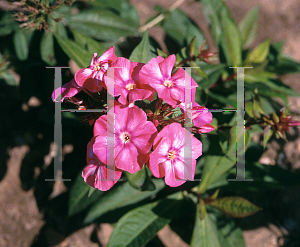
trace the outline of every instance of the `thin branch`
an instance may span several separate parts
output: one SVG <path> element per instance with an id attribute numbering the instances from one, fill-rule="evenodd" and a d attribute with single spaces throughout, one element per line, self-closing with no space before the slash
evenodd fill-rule
<path id="1" fill-rule="evenodd" d="M 158 16 L 148 23 L 144 25 L 139 28 L 139 32 L 143 32 L 159 23 L 160 22 L 165 18 L 165 14 L 161 13 L 163 14 L 158 15 Z M 177 0 L 173 5 L 169 7 L 168 11 L 172 12 L 173 11 L 182 4 L 185 0 Z"/>

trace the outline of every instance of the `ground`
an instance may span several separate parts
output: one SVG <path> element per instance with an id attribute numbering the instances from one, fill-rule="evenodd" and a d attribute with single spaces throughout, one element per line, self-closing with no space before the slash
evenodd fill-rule
<path id="1" fill-rule="evenodd" d="M 10 157 L 7 164 L 7 170 L 4 177 L 0 182 L 0 246 L 28 247 L 35 243 L 46 243 L 42 246 L 80 246 L 89 247 L 105 246 L 113 228 L 108 224 L 91 225 L 73 233 L 66 238 L 50 225 L 45 226 L 44 213 L 40 212 L 36 201 L 33 187 L 27 191 L 22 186 L 19 175 L 22 159 L 29 150 L 28 146 L 21 145 L 12 149 L 8 150 Z M 254 203 L 264 207 L 264 211 L 241 221 L 240 220 L 247 247 L 281 246 L 284 242 L 290 246 L 300 246 L 300 240 L 297 234 L 300 230 L 300 211 L 299 213 L 300 203 L 299 187 L 295 187 L 284 190 L 276 191 L 270 193 L 262 193 L 258 196 L 250 194 L 248 195 Z M 259 0 L 247 1 L 225 0 L 229 7 L 234 18 L 239 22 L 250 8 L 260 4 L 258 35 L 254 45 L 258 44 L 268 38 L 273 42 L 281 40 L 285 40 L 284 51 L 300 62 L 300 51 L 299 47 L 300 41 L 300 0 Z M 278 165 L 299 173 L 300 161 L 300 130 L 295 128 L 290 131 L 290 138 L 287 143 L 274 140 L 268 145 L 268 149 L 261 159 L 261 163 Z M 215 47 L 210 36 L 201 11 L 201 3 L 188 0 L 182 3 L 179 8 L 186 12 L 204 32 L 208 40 L 208 44 L 214 52 Z M 158 4 L 168 8 L 176 1 L 170 0 L 161 1 L 157 0 L 131 1 L 138 9 L 142 25 L 150 15 L 154 14 L 153 7 Z M 166 246 L 188 246 L 169 227 L 165 227 L 159 232 L 158 236 Z M 287 76 L 282 79 L 291 87 L 300 93 L 299 75 Z M 161 45 L 164 33 L 158 28 L 152 28 L 149 34 L 154 36 Z M 290 98 L 290 102 L 294 111 L 300 114 L 300 99 Z M 66 188 L 61 184 L 55 184 L 55 190 L 52 196 L 60 194 Z M 36 241 L 40 237 L 39 232 L 43 235 L 42 240 Z"/>

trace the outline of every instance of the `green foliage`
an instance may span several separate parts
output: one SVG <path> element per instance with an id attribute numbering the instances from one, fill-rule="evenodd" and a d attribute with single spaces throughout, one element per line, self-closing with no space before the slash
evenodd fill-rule
<path id="1" fill-rule="evenodd" d="M 178 213 L 182 201 L 181 198 L 181 192 L 173 195 L 159 201 L 148 204 L 134 209 L 123 216 L 118 222 L 111 236 L 107 246 L 110 247 L 116 246 L 131 247 L 137 247 L 144 246 L 150 239 L 154 237 L 159 230 L 163 228 L 166 224 L 170 223 L 172 218 Z"/>
<path id="2" fill-rule="evenodd" d="M 135 48 L 129 58 L 130 61 L 137 62 L 145 63 L 149 62 L 150 59 L 155 57 L 153 53 L 151 52 L 151 48 L 149 40 L 148 29 L 144 34 L 142 40 L 139 45 Z"/>
<path id="3" fill-rule="evenodd" d="M 153 191 L 147 191 L 143 192 L 135 189 L 130 186 L 129 183 L 124 183 L 116 187 L 112 188 L 110 192 L 101 197 L 101 199 L 91 207 L 85 219 L 85 223 L 90 223 L 101 216 L 103 214 L 114 209 L 119 208 L 139 202 L 147 198 L 156 194 L 164 188 L 164 183 L 161 179 L 157 179 L 153 181 L 155 185 L 156 189 Z"/>

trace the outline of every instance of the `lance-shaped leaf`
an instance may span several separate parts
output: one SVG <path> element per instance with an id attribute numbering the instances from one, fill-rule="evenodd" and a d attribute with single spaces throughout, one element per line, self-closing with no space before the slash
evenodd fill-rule
<path id="1" fill-rule="evenodd" d="M 70 193 L 69 202 L 68 215 L 70 216 L 75 214 L 85 209 L 100 198 L 104 193 L 101 191 L 97 190 L 97 189 L 92 191 L 95 193 L 91 193 L 91 188 L 94 189 L 85 183 L 83 177 L 82 179 L 81 172 L 80 172 L 76 178 L 76 179 L 71 189 Z"/>
<path id="2" fill-rule="evenodd" d="M 259 63 L 263 63 L 266 59 L 269 53 L 270 45 L 270 39 L 267 39 L 252 50 L 251 50 L 247 56 L 246 61 L 245 59 L 245 64 Z"/>
<path id="3" fill-rule="evenodd" d="M 137 28 L 132 25 L 132 23 L 110 11 L 103 11 L 87 10 L 74 15 L 69 16 L 65 19 L 68 26 L 88 36 L 102 40 L 115 40 L 119 38 L 132 35 L 137 32 Z"/>
<path id="4" fill-rule="evenodd" d="M 251 45 L 255 39 L 257 33 L 258 23 L 258 12 L 259 8 L 260 7 L 256 6 L 250 10 L 239 24 L 239 29 L 241 33 L 243 44 L 243 48 L 246 48 L 250 46 L 248 45 Z"/>
<path id="5" fill-rule="evenodd" d="M 136 48 L 134 49 L 129 58 L 129 60 L 133 62 L 148 63 L 150 59 L 155 57 L 153 53 L 151 51 L 151 46 L 149 40 L 148 29 L 144 34 L 142 40 Z"/>
<path id="6" fill-rule="evenodd" d="M 133 210 L 124 215 L 118 222 L 110 237 L 107 247 L 140 247 L 145 246 L 146 243 L 157 234 L 158 231 L 171 222 L 171 219 L 178 213 L 180 206 L 182 202 L 182 194 L 179 192 L 160 201 L 144 205 Z"/>
<path id="7" fill-rule="evenodd" d="M 79 45 L 72 41 L 68 39 L 63 38 L 60 36 L 56 34 L 55 33 L 55 38 L 56 38 L 60 46 L 65 53 L 81 68 L 84 68 L 88 66 L 90 62 L 91 58 L 90 53 L 84 49 Z"/>
<path id="8" fill-rule="evenodd" d="M 221 39 L 221 43 L 222 51 L 223 51 L 228 65 L 235 66 L 241 66 L 242 64 L 242 42 L 240 33 L 238 28 L 233 20 L 226 14 L 222 14 L 222 19 L 223 29 L 224 31 Z"/>
<path id="9" fill-rule="evenodd" d="M 218 231 L 215 222 L 212 221 L 209 214 L 205 214 L 207 215 L 201 221 L 200 216 L 200 206 L 198 203 L 197 208 L 196 217 L 194 229 L 192 238 L 191 243 L 191 247 L 206 247 L 210 246 L 217 247 L 223 247 L 224 237 Z"/>
<path id="10" fill-rule="evenodd" d="M 267 125 L 264 130 L 264 133 L 263 138 L 264 136 L 263 145 L 265 149 L 266 145 L 271 137 L 272 137 L 273 133 L 273 130 L 271 129 L 271 125 Z"/>
<path id="11" fill-rule="evenodd" d="M 156 189 L 155 191 L 145 191 L 143 192 L 135 189 L 130 186 L 129 183 L 124 183 L 118 186 L 111 189 L 109 193 L 107 193 L 102 197 L 101 197 L 99 201 L 91 207 L 84 221 L 86 223 L 90 223 L 105 213 L 109 211 L 129 205 L 136 203 L 156 194 L 165 187 L 164 181 L 161 179 L 155 179 L 154 182 Z"/>
<path id="12" fill-rule="evenodd" d="M 220 43 L 222 34 L 222 28 L 221 13 L 225 14 L 229 16 L 229 11 L 227 7 L 222 0 L 202 0 L 201 2 L 204 15 L 209 25 L 214 40 L 217 46 Z"/>
<path id="13" fill-rule="evenodd" d="M 33 31 L 23 30 L 24 29 L 19 29 L 14 33 L 13 40 L 14 44 L 16 53 L 19 59 L 22 60 L 26 60 L 28 56 L 29 50 L 30 41 L 33 34 Z"/>
<path id="14" fill-rule="evenodd" d="M 43 61 L 52 66 L 56 64 L 55 54 L 54 53 L 53 34 L 50 32 L 44 32 L 42 36 L 41 42 L 40 45 L 41 57 Z"/>
<path id="15" fill-rule="evenodd" d="M 128 172 L 125 172 L 125 174 L 127 178 L 130 185 L 135 189 L 143 191 L 148 190 L 152 191 L 155 190 L 155 185 L 149 176 L 149 171 L 148 173 L 147 167 L 143 166 L 144 167 L 140 170 L 132 174 Z"/>
<path id="16" fill-rule="evenodd" d="M 256 213 L 262 209 L 245 199 L 241 197 L 231 196 L 233 197 L 229 197 L 219 198 L 213 201 L 206 203 L 218 209 L 225 214 L 229 215 L 233 217 L 240 218 L 246 217 L 252 215 Z"/>

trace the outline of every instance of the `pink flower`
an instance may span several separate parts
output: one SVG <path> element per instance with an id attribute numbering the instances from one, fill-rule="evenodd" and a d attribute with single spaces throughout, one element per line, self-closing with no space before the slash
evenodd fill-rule
<path id="1" fill-rule="evenodd" d="M 107 164 L 107 153 L 110 152 L 110 157 L 115 157 L 115 165 L 118 169 L 134 173 L 142 168 L 143 164 L 147 162 L 152 144 L 157 132 L 153 122 L 147 121 L 147 117 L 145 112 L 136 106 L 122 108 L 118 105 L 108 111 L 108 115 L 104 115 L 97 119 L 94 126 L 95 143 L 93 146 L 94 153 L 102 162 Z M 112 136 L 115 132 L 114 148 L 107 148 L 107 135 Z M 115 115 L 113 119 L 113 111 Z"/>
<path id="2" fill-rule="evenodd" d="M 97 59 L 97 53 L 94 53 L 90 66 L 86 68 L 78 70 L 75 75 L 75 78 L 76 82 L 79 86 L 84 87 L 91 92 L 98 92 L 102 89 L 104 85 L 103 81 L 103 77 L 108 68 L 113 61 L 117 58 L 115 54 L 114 53 L 114 47 L 112 46 L 99 57 Z"/>
<path id="3" fill-rule="evenodd" d="M 140 82 L 145 84 L 147 83 L 157 91 L 159 97 L 172 106 L 177 106 L 180 102 L 184 102 L 185 96 L 185 75 L 191 81 L 189 88 L 192 94 L 191 97 L 192 101 L 195 101 L 195 95 L 197 84 L 184 70 L 185 69 L 179 68 L 172 76 L 171 73 L 175 64 L 175 55 L 170 55 L 168 58 L 164 59 L 161 57 L 153 58 L 144 66 L 142 68 L 139 75 Z"/>
<path id="4" fill-rule="evenodd" d="M 138 75 L 141 68 L 144 64 L 143 63 L 131 62 L 127 59 L 122 57 L 118 57 L 111 65 L 111 67 L 116 67 L 114 70 L 114 92 L 109 87 L 108 92 L 115 97 L 121 95 L 118 100 L 122 105 L 127 105 L 127 96 L 129 99 L 129 104 L 133 104 L 134 101 L 148 99 L 151 95 L 152 97 L 151 101 L 155 92 L 147 83 L 143 83 L 139 82 L 139 77 Z M 107 84 L 107 76 L 105 79 L 106 86 Z"/>
<path id="5" fill-rule="evenodd" d="M 212 116 L 211 112 L 209 112 L 207 108 L 203 106 L 201 106 L 195 102 L 192 102 L 192 110 L 189 109 L 187 112 L 185 110 L 185 104 L 183 103 L 180 104 L 180 107 L 182 111 L 187 113 L 187 117 L 191 119 L 194 125 L 194 126 L 198 127 L 198 133 L 205 133 L 210 132 L 214 130 L 214 127 L 211 125 L 212 121 Z"/>
<path id="6" fill-rule="evenodd" d="M 101 162 L 94 153 L 93 150 L 93 145 L 95 141 L 95 140 L 94 136 L 91 141 L 88 143 L 87 150 L 87 162 L 88 166 L 87 166 L 83 169 L 82 176 L 87 184 L 102 191 L 106 191 L 110 189 L 117 181 L 121 176 L 122 172 L 118 169 L 113 170 L 109 171 L 104 163 Z"/>
<path id="7" fill-rule="evenodd" d="M 192 136 L 192 157 L 184 159 L 184 155 L 185 135 L 193 135 L 187 130 L 183 128 L 179 123 L 173 123 L 169 125 L 164 127 L 158 134 L 154 141 L 153 148 L 154 151 L 150 154 L 150 157 L 148 165 L 150 169 L 154 176 L 160 178 L 165 176 L 165 183 L 171 187 L 175 187 L 185 183 L 184 179 L 189 178 L 189 179 L 194 177 L 196 164 L 196 160 L 202 153 L 202 144 L 199 140 Z M 192 162 L 192 164 L 188 164 L 187 162 Z"/>
<path id="8" fill-rule="evenodd" d="M 70 82 L 65 84 L 61 87 L 55 90 L 54 91 L 52 94 L 52 99 L 54 102 L 58 102 L 60 95 L 61 97 L 61 102 L 63 102 L 65 98 L 69 98 L 74 96 L 82 90 L 82 87 L 78 86 L 74 78 Z"/>

